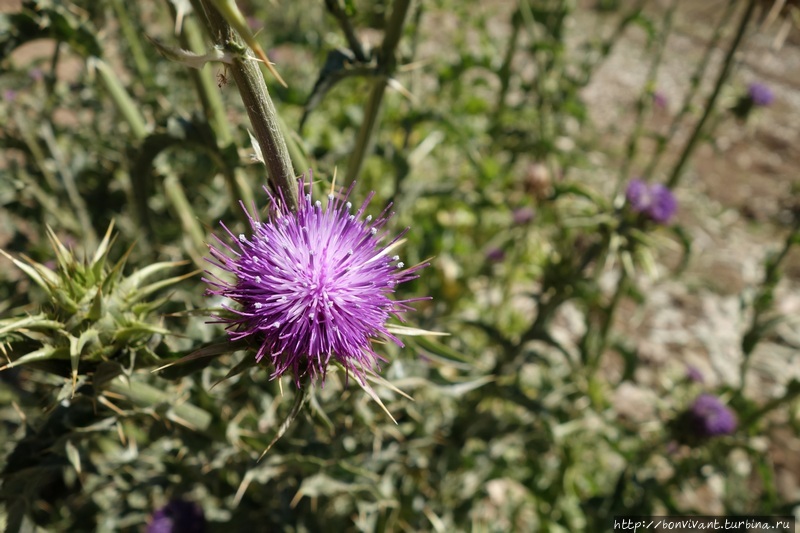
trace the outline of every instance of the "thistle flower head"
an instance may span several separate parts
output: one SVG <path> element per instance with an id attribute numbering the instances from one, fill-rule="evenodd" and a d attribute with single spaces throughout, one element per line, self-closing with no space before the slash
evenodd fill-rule
<path id="1" fill-rule="evenodd" d="M 672 426 L 678 441 L 690 444 L 696 444 L 713 437 L 732 434 L 737 428 L 737 419 L 735 413 L 718 398 L 712 394 L 704 393 L 698 396 L 689 408 L 682 413 L 673 421 Z"/>
<path id="2" fill-rule="evenodd" d="M 202 508 L 196 503 L 187 501 L 180 499 L 175 499 L 153 513 L 147 528 L 147 533 L 201 533 L 205 530 L 206 523 L 204 514 Z"/>
<path id="3" fill-rule="evenodd" d="M 694 428 L 698 436 L 703 437 L 710 437 L 724 435 L 733 433 L 737 426 L 737 421 L 734 413 L 715 396 L 710 394 L 705 393 L 698 396 L 692 405 L 689 411 L 689 415 L 694 424 Z"/>
<path id="4" fill-rule="evenodd" d="M 664 92 L 659 90 L 655 90 L 652 95 L 654 108 L 655 107 L 659 109 L 664 110 L 668 109 L 669 104 L 669 100 L 667 96 Z"/>
<path id="5" fill-rule="evenodd" d="M 748 96 L 753 105 L 761 107 L 768 106 L 774 101 L 774 95 L 771 89 L 766 84 L 755 82 L 748 85 Z"/>
<path id="6" fill-rule="evenodd" d="M 155 275 L 184 264 L 180 262 L 155 263 L 127 276 L 122 275 L 127 254 L 114 265 L 107 264 L 112 241 L 112 223 L 91 259 L 80 258 L 63 244 L 51 229 L 47 230 L 56 258 L 52 268 L 23 256 L 25 260 L 18 260 L 0 249 L 0 254 L 8 258 L 44 290 L 49 302 L 37 315 L 16 317 L 0 320 L 0 351 L 6 352 L 5 345 L 10 347 L 9 362 L 1 367 L 0 371 L 21 365 L 49 363 L 54 372 L 62 373 L 61 363 L 68 358 L 74 388 L 79 372 L 79 364 L 89 363 L 89 373 L 99 362 L 129 358 L 129 365 L 158 360 L 148 344 L 154 335 L 170 333 L 160 326 L 161 318 L 155 312 L 166 300 L 149 298 L 152 294 L 193 274 L 189 274 L 152 282 L 148 280 Z"/>
<path id="7" fill-rule="evenodd" d="M 232 318 L 216 317 L 227 323 L 231 340 L 249 339 L 257 343 L 256 361 L 266 357 L 273 366 L 272 379 L 290 371 L 298 387 L 303 376 L 324 378 L 329 363 L 336 361 L 362 381 L 365 372 L 373 372 L 382 358 L 372 347 L 372 340 L 389 339 L 401 346 L 401 342 L 387 330 L 386 322 L 390 315 L 397 316 L 408 309 L 409 300 L 395 301 L 390 298 L 398 284 L 416 278 L 415 272 L 424 265 L 407 268 L 397 255 L 391 253 L 405 231 L 384 244 L 389 234 L 384 228 L 389 216 L 386 209 L 376 218 L 365 214 L 373 193 L 356 209 L 348 200 L 352 187 L 344 194 L 330 194 L 325 201 L 315 200 L 304 191 L 305 180 L 300 180 L 299 209 L 293 213 L 281 199 L 269 193 L 272 208 L 268 220 L 263 222 L 245 209 L 251 226 L 249 235 L 235 235 L 221 222 L 232 243 L 217 238 L 217 245 L 209 245 L 212 264 L 235 275 L 235 281 L 227 282 L 207 272 L 208 293 L 233 300 L 238 306 L 225 308 L 232 312 Z"/>
<path id="8" fill-rule="evenodd" d="M 661 224 L 667 223 L 673 216 L 676 213 L 678 205 L 675 196 L 669 188 L 661 184 L 655 184 L 649 185 L 641 179 L 635 178 L 629 182 L 626 191 L 626 199 L 628 204 L 633 211 L 637 213 L 643 213 L 649 218 L 655 222 Z"/>

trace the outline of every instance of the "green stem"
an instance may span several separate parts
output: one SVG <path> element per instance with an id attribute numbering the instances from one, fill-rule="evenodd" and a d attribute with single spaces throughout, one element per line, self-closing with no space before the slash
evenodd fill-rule
<path id="1" fill-rule="evenodd" d="M 735 10 L 736 0 L 730 0 L 727 8 L 717 25 L 713 35 L 697 68 L 690 79 L 690 88 L 683 100 L 681 108 L 672 120 L 668 133 L 659 139 L 656 149 L 644 175 L 652 176 L 666 150 L 669 140 L 674 138 L 685 116 L 689 114 L 694 99 L 701 86 L 703 75 L 707 68 L 714 51 L 716 51 L 718 44 L 729 21 Z"/>
<path id="2" fill-rule="evenodd" d="M 200 268 L 205 268 L 205 263 L 203 260 L 203 256 L 205 249 L 205 233 L 198 222 L 197 217 L 178 179 L 175 175 L 170 175 L 164 179 L 164 185 L 165 195 L 174 208 L 181 222 L 184 232 L 191 244 L 189 247 L 189 253 L 196 265 Z"/>
<path id="3" fill-rule="evenodd" d="M 189 69 L 196 86 L 207 118 L 213 125 L 219 144 L 226 147 L 234 140 L 219 89 L 214 82 L 211 65 L 206 65 L 201 70 Z M 194 17 L 184 17 L 181 38 L 182 45 L 196 53 L 201 54 L 205 53 L 206 49 L 201 30 Z"/>
<path id="4" fill-rule="evenodd" d="M 152 74 L 149 63 L 140 39 L 140 34 L 134 26 L 128 13 L 123 5 L 122 0 L 111 0 L 112 7 L 115 13 L 126 43 L 132 56 L 139 78 L 145 87 L 152 87 Z"/>
<path id="5" fill-rule="evenodd" d="M 396 66 L 395 51 L 403 32 L 404 23 L 410 6 L 410 0 L 396 0 L 387 27 L 378 58 L 378 70 L 380 74 L 376 77 L 365 108 L 364 119 L 358 134 L 355 146 L 349 161 L 344 184 L 348 185 L 355 181 L 359 174 L 366 156 L 371 147 L 373 134 L 377 123 L 383 97 L 389 80 L 393 74 Z"/>
<path id="6" fill-rule="evenodd" d="M 618 176 L 614 197 L 618 194 L 623 184 L 630 178 L 629 174 L 631 166 L 638 152 L 638 142 L 641 137 L 644 127 L 644 121 L 646 113 L 651 107 L 652 87 L 656 84 L 657 75 L 671 30 L 674 15 L 678 2 L 674 0 L 666 14 L 656 53 L 653 55 L 644 88 L 637 104 L 637 112 L 634 129 L 629 140 L 626 157 L 620 168 L 620 172 Z"/>
<path id="7" fill-rule="evenodd" d="M 86 241 L 87 249 L 94 249 L 97 245 L 97 236 L 91 222 L 91 217 L 85 201 L 78 189 L 72 169 L 64 157 L 62 152 L 57 143 L 53 132 L 49 122 L 43 122 L 40 128 L 41 134 L 55 162 L 62 180 L 63 185 L 70 203 L 76 214 L 82 230 L 82 235 Z"/>
<path id="8" fill-rule="evenodd" d="M 667 187 L 674 188 L 682 176 L 683 171 L 701 136 L 705 125 L 711 116 L 717 100 L 733 66 L 735 54 L 743 40 L 747 27 L 758 0 L 749 0 L 733 41 L 727 52 L 723 65 L 712 92 L 707 100 L 704 113 L 687 142 L 667 182 Z"/>
<path id="9" fill-rule="evenodd" d="M 287 146 L 281 131 L 276 110 L 272 102 L 261 71 L 252 52 L 244 43 L 214 6 L 210 0 L 200 0 L 208 26 L 209 32 L 217 45 L 221 46 L 234 55 L 233 63 L 229 68 L 238 88 L 261 151 L 270 181 L 274 189 L 280 191 L 283 199 L 291 210 L 298 210 L 298 195 L 296 178 Z"/>
<path id="10" fill-rule="evenodd" d="M 771 309 L 771 305 L 774 289 L 780 278 L 780 266 L 788 255 L 792 247 L 800 241 L 800 216 L 797 216 L 792 230 L 785 240 L 782 250 L 774 257 L 767 261 L 763 280 L 760 288 L 755 297 L 754 312 L 748 329 L 742 338 L 743 361 L 740 370 L 740 381 L 739 392 L 743 393 L 752 353 L 755 349 L 764 334 L 762 327 L 762 316 Z"/>
<path id="11" fill-rule="evenodd" d="M 128 124 L 134 136 L 137 140 L 143 140 L 147 135 L 147 131 L 146 122 L 139 109 L 139 107 L 130 96 L 114 72 L 102 59 L 95 57 L 89 57 L 88 62 L 89 66 L 97 71 L 108 90 L 110 95 L 116 106 Z"/>
<path id="12" fill-rule="evenodd" d="M 500 78 L 501 86 L 495 106 L 494 119 L 495 126 L 499 125 L 503 113 L 506 107 L 506 99 L 510 83 L 511 73 L 511 64 L 516 50 L 523 18 L 518 10 L 512 16 L 512 28 L 503 62 L 498 72 L 498 77 Z"/>
<path id="13" fill-rule="evenodd" d="M 328 10 L 337 20 L 344 34 L 350 48 L 358 61 L 364 63 L 368 61 L 367 57 L 359 40 L 356 35 L 347 13 L 342 8 L 338 0 L 324 0 Z"/>

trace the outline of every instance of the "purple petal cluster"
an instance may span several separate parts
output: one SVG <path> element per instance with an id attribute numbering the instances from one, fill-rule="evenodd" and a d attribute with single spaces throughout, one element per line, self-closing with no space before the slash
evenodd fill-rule
<path id="1" fill-rule="evenodd" d="M 640 179 L 634 178 L 629 183 L 626 190 L 626 199 L 628 204 L 633 211 L 639 213 L 643 213 L 655 222 L 662 224 L 667 223 L 673 216 L 676 212 L 678 207 L 676 198 L 669 188 L 661 184 L 655 184 L 649 185 Z"/>
<path id="2" fill-rule="evenodd" d="M 755 106 L 769 106 L 774 100 L 774 95 L 771 89 L 762 83 L 754 82 L 749 85 L 748 90 L 748 97 Z"/>
<path id="3" fill-rule="evenodd" d="M 669 104 L 669 100 L 665 93 L 661 91 L 657 90 L 653 92 L 653 105 L 657 108 L 662 110 L 666 110 Z"/>
<path id="4" fill-rule="evenodd" d="M 175 499 L 153 513 L 147 528 L 147 533 L 202 533 L 205 529 L 205 517 L 202 509 L 198 504 L 180 499 Z"/>
<path id="5" fill-rule="evenodd" d="M 715 396 L 710 394 L 704 393 L 697 397 L 687 414 L 688 419 L 691 421 L 691 428 L 697 437 L 704 438 L 731 434 L 736 430 L 737 424 L 737 420 L 735 414 Z"/>
<path id="6" fill-rule="evenodd" d="M 207 272 L 208 293 L 232 299 L 238 306 L 225 308 L 232 312 L 232 318 L 216 317 L 227 323 L 231 340 L 247 339 L 257 344 L 256 360 L 268 359 L 273 366 L 272 379 L 290 371 L 299 387 L 301 377 L 324 378 L 329 363 L 335 360 L 362 381 L 365 372 L 373 372 L 382 358 L 372 348 L 372 340 L 389 339 L 402 347 L 402 343 L 385 328 L 387 319 L 410 309 L 406 304 L 412 300 L 395 301 L 390 298 L 398 284 L 417 278 L 415 272 L 425 264 L 408 268 L 391 251 L 406 231 L 383 244 L 389 233 L 383 228 L 389 218 L 388 207 L 376 218 L 365 214 L 373 193 L 355 211 L 348 199 L 351 189 L 344 194 L 330 194 L 325 205 L 304 192 L 305 180 L 300 180 L 299 209 L 294 213 L 281 199 L 270 194 L 271 214 L 264 223 L 245 209 L 251 228 L 250 235 L 235 235 L 221 222 L 232 243 L 217 238 L 218 246 L 210 245 L 211 263 L 235 275 L 235 281 L 227 282 Z"/>

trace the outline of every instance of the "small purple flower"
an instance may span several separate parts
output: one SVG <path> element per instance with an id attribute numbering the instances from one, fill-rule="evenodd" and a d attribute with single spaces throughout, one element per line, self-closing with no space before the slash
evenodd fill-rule
<path id="1" fill-rule="evenodd" d="M 354 213 L 349 198 L 352 187 L 343 195 L 329 194 L 326 207 L 304 192 L 305 180 L 299 180 L 300 205 L 297 212 L 290 211 L 281 196 L 275 197 L 267 189 L 272 208 L 268 221 L 262 222 L 245 209 L 252 230 L 251 235 L 235 235 L 221 222 L 223 227 L 235 244 L 231 246 L 216 236 L 219 246 L 210 245 L 211 263 L 235 275 L 235 282 L 223 281 L 207 271 L 208 294 L 223 296 L 239 304 L 238 308 L 223 306 L 234 314 L 232 318 L 215 317 L 227 323 L 231 340 L 249 339 L 258 344 L 255 360 L 260 361 L 266 356 L 273 365 L 272 380 L 291 370 L 298 387 L 303 376 L 323 379 L 332 357 L 362 382 L 366 372 L 374 372 L 381 357 L 372 348 L 372 340 L 388 339 L 403 347 L 402 342 L 388 332 L 386 322 L 390 315 L 398 316 L 409 308 L 407 300 L 396 301 L 389 298 L 399 284 L 417 278 L 415 272 L 427 264 L 407 268 L 397 255 L 389 255 L 407 230 L 383 244 L 389 233 L 383 229 L 390 216 L 387 208 L 376 218 L 364 216 L 373 192 Z"/>
<path id="2" fill-rule="evenodd" d="M 774 100 L 774 95 L 772 91 L 769 87 L 762 83 L 754 82 L 749 85 L 748 90 L 748 95 L 752 103 L 756 106 L 769 106 Z"/>
<path id="3" fill-rule="evenodd" d="M 667 96 L 661 91 L 657 90 L 653 92 L 653 106 L 659 109 L 666 110 L 668 106 L 669 101 Z"/>
<path id="4" fill-rule="evenodd" d="M 707 393 L 703 393 L 697 397 L 690 407 L 676 418 L 671 425 L 676 439 L 680 442 L 693 445 L 713 437 L 728 435 L 734 433 L 737 427 L 737 419 L 735 413 L 715 396 Z"/>
<path id="5" fill-rule="evenodd" d="M 711 437 L 731 434 L 736 430 L 737 422 L 734 412 L 720 401 L 717 397 L 706 393 L 699 395 L 692 405 L 689 411 L 689 416 L 693 423 L 693 427 L 698 437 Z"/>
<path id="6" fill-rule="evenodd" d="M 12 89 L 6 89 L 3 94 L 3 98 L 6 102 L 10 103 L 14 101 L 16 99 L 17 95 L 17 91 L 16 91 Z"/>
<path id="7" fill-rule="evenodd" d="M 147 533 L 201 533 L 205 531 L 205 517 L 202 509 L 198 504 L 180 499 L 176 499 L 171 501 L 165 506 L 153 513 L 147 528 Z"/>
<path id="8" fill-rule="evenodd" d="M 523 207 L 515 210 L 512 215 L 514 225 L 521 225 L 526 224 L 534 219 L 535 213 L 534 209 L 527 207 Z"/>
<path id="9" fill-rule="evenodd" d="M 646 210 L 650 203 L 650 191 L 648 185 L 642 180 L 638 178 L 634 178 L 629 183 L 626 190 L 626 198 L 628 203 L 635 212 L 641 212 Z"/>
<path id="10" fill-rule="evenodd" d="M 696 366 L 692 365 L 688 365 L 686 368 L 686 377 L 691 381 L 698 383 L 704 383 L 705 379 L 702 373 Z"/>
<path id="11" fill-rule="evenodd" d="M 667 187 L 661 184 L 653 184 L 650 188 L 651 201 L 649 206 L 647 212 L 651 219 L 658 223 L 664 224 L 670 220 L 677 210 L 677 201 L 671 190 Z"/>
<path id="12" fill-rule="evenodd" d="M 677 200 L 671 190 L 667 187 L 661 184 L 655 184 L 649 185 L 639 178 L 635 178 L 630 181 L 626 190 L 626 199 L 632 210 L 637 213 L 644 213 L 652 220 L 660 224 L 665 224 L 673 217 L 676 212 L 678 207 Z"/>
<path id="13" fill-rule="evenodd" d="M 487 260 L 494 263 L 497 262 L 501 262 L 505 257 L 505 252 L 500 248 L 496 247 L 492 247 L 487 250 L 485 255 Z"/>

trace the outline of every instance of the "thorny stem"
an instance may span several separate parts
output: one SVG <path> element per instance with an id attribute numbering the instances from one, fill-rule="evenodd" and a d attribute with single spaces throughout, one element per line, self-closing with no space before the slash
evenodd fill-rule
<path id="1" fill-rule="evenodd" d="M 208 29 L 216 45 L 221 46 L 234 55 L 234 59 L 229 68 L 239 90 L 260 148 L 271 184 L 275 189 L 280 191 L 285 202 L 292 211 L 296 211 L 298 207 L 297 184 L 289 153 L 278 120 L 277 113 L 268 92 L 263 76 L 252 52 L 219 13 L 209 0 L 198 0 L 204 11 Z"/>
<path id="2" fill-rule="evenodd" d="M 377 122 L 383 96 L 396 67 L 395 51 L 403 31 L 405 21 L 410 5 L 410 0 L 396 0 L 387 27 L 378 58 L 378 75 L 374 82 L 365 110 L 364 117 L 353 152 L 349 161 L 345 181 L 346 186 L 354 182 L 360 171 L 367 153 L 371 147 L 373 134 Z"/>
<path id="3" fill-rule="evenodd" d="M 511 64 L 515 54 L 522 24 L 522 17 L 518 10 L 512 17 L 512 28 L 503 62 L 498 72 L 498 77 L 500 78 L 501 86 L 499 90 L 495 107 L 494 118 L 495 124 L 499 123 L 500 118 L 504 111 L 506 106 L 506 99 L 510 83 L 511 68 Z"/>
<path id="4" fill-rule="evenodd" d="M 232 142 L 233 138 L 219 90 L 215 85 L 211 73 L 211 67 L 207 65 L 200 70 L 189 69 L 190 75 L 193 79 L 197 88 L 205 114 L 209 121 L 213 123 L 216 135 L 220 144 L 224 146 Z M 195 18 L 191 17 L 184 17 L 182 31 L 180 37 L 183 46 L 199 54 L 205 53 L 205 46 L 200 29 Z"/>
<path id="5" fill-rule="evenodd" d="M 635 125 L 629 140 L 626 157 L 620 168 L 620 172 L 617 181 L 614 197 L 616 197 L 622 185 L 629 177 L 630 168 L 638 151 L 638 142 L 642 134 L 646 112 L 651 106 L 650 102 L 651 90 L 655 83 L 657 75 L 671 30 L 675 11 L 677 7 L 678 1 L 674 0 L 666 13 L 664 23 L 656 52 L 653 56 L 644 89 L 637 104 Z"/>
<path id="6" fill-rule="evenodd" d="M 219 149 L 229 146 L 234 140 L 229 121 L 227 117 L 219 88 L 215 84 L 210 66 L 206 65 L 201 70 L 189 69 L 189 73 L 194 82 L 201 100 L 205 115 L 213 127 Z M 254 200 L 252 190 L 247 184 L 242 168 L 232 168 L 223 161 L 220 165 L 221 170 L 225 178 L 227 186 L 234 204 L 241 200 L 246 205 L 253 205 Z M 194 17 L 184 17 L 180 37 L 182 45 L 198 54 L 202 54 L 206 47 L 200 26 Z M 233 209 L 241 215 L 242 222 L 246 222 L 247 218 L 239 209 Z M 174 10 L 170 1 L 173 16 L 177 15 Z"/>
<path id="7" fill-rule="evenodd" d="M 685 96 L 681 108 L 672 120 L 668 134 L 659 138 L 656 149 L 644 175 L 651 177 L 666 150 L 668 140 L 674 138 L 684 117 L 691 111 L 691 105 L 700 87 L 703 75 L 707 68 L 711 57 L 716 49 L 723 32 L 735 10 L 737 4 L 736 0 L 730 0 L 726 10 L 716 27 L 714 33 L 698 66 L 691 78 L 689 90 Z"/>
<path id="8" fill-rule="evenodd" d="M 348 42 L 349 47 L 359 62 L 366 63 L 368 60 L 361 44 L 355 33 L 354 29 L 347 14 L 341 6 L 338 0 L 324 0 L 328 10 L 337 20 Z"/>
<path id="9" fill-rule="evenodd" d="M 740 370 L 740 394 L 744 391 L 746 378 L 750 363 L 752 353 L 759 342 L 763 337 L 766 329 L 762 320 L 763 315 L 772 308 L 771 304 L 774 290 L 780 278 L 780 273 L 779 269 L 792 247 L 800 241 L 800 214 L 795 219 L 794 227 L 787 237 L 781 250 L 776 256 L 770 258 L 766 261 L 764 278 L 754 300 L 754 312 L 748 329 L 742 338 L 743 361 Z"/>
<path id="10" fill-rule="evenodd" d="M 151 88 L 153 79 L 149 63 L 140 39 L 140 34 L 134 26 L 128 13 L 121 0 L 112 0 L 111 3 L 133 60 L 140 79 L 146 87 Z"/>
<path id="11" fill-rule="evenodd" d="M 728 50 L 722 67 L 713 90 L 707 100 L 704 113 L 694 129 L 683 150 L 678 162 L 675 166 L 667 182 L 668 188 L 674 188 L 680 179 L 683 171 L 701 136 L 705 125 L 714 111 L 716 102 L 732 68 L 735 54 L 743 40 L 749 22 L 758 0 L 749 0 L 733 41 Z"/>

